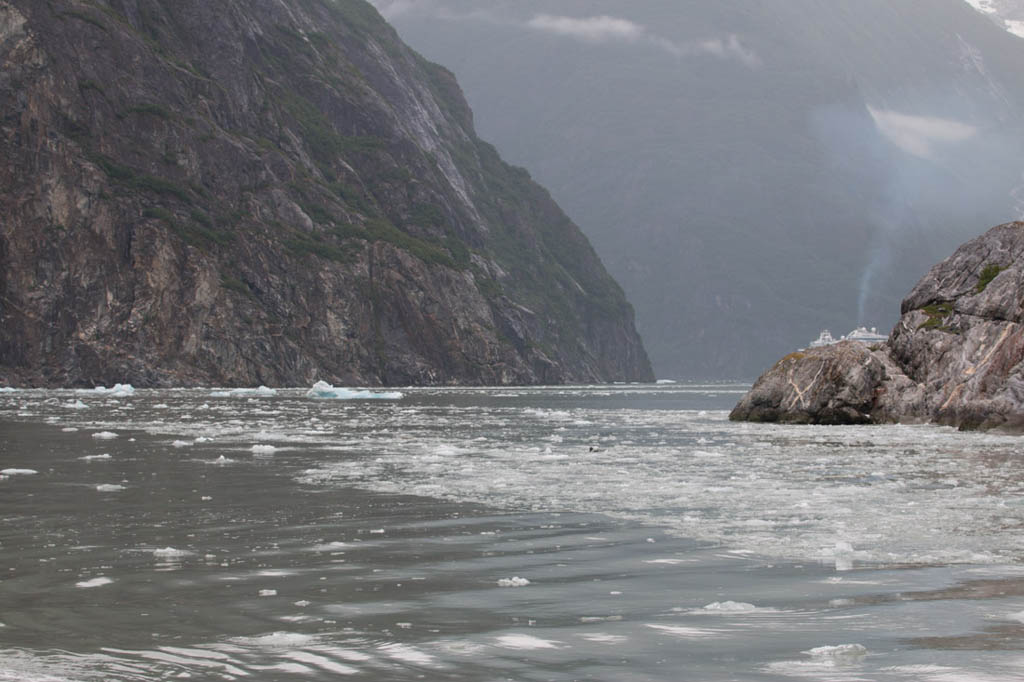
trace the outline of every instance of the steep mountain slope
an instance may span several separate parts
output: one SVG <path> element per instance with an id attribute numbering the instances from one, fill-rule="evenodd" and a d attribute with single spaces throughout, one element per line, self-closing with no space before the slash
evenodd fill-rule
<path id="1" fill-rule="evenodd" d="M 1024 44 L 960 0 L 635 0 L 567 0 L 554 6 L 539 0 L 374 0 L 410 43 L 457 73 L 477 114 L 478 125 L 508 159 L 528 165 L 583 228 L 637 308 L 638 322 L 659 376 L 754 376 L 774 358 L 813 339 L 824 326 L 839 334 L 859 324 L 890 326 L 900 297 L 929 266 L 964 240 L 975 225 L 1001 223 L 1024 212 Z"/>
<path id="2" fill-rule="evenodd" d="M 627 302 L 581 233 L 524 170 L 507 165 L 473 133 L 472 115 L 452 75 L 406 47 L 372 7 L 361 0 L 217 0 L 0 0 L 0 379 L 45 384 L 304 384 L 314 379 L 366 383 L 513 383 L 648 379 L 652 375 Z"/>

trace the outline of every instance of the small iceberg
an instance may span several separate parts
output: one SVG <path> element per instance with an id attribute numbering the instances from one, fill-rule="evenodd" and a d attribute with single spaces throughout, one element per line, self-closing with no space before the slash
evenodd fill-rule
<path id="1" fill-rule="evenodd" d="M 750 613 L 759 610 L 755 605 L 749 603 L 732 601 L 726 601 L 724 602 L 715 602 L 705 605 L 702 610 L 706 612 L 717 613 Z"/>
<path id="2" fill-rule="evenodd" d="M 306 394 L 306 398 L 354 400 L 364 399 L 391 400 L 398 400 L 404 397 L 401 392 L 377 392 L 365 390 L 356 390 L 340 387 L 335 387 L 325 381 L 318 381 Z"/>
<path id="3" fill-rule="evenodd" d="M 103 440 L 108 440 L 117 438 L 118 434 L 108 431 L 103 431 L 101 432 L 93 433 L 92 436 L 93 438 Z"/>
<path id="4" fill-rule="evenodd" d="M 276 397 L 277 391 L 261 384 L 258 388 L 239 388 L 223 391 L 225 390 L 213 391 L 209 397 L 223 398 L 224 397 Z"/>
<path id="5" fill-rule="evenodd" d="M 22 468 L 9 468 L 0 470 L 0 475 L 8 476 L 27 475 L 34 475 L 38 474 L 38 471 L 32 469 Z"/>
<path id="6" fill-rule="evenodd" d="M 813 648 L 803 653 L 819 660 L 834 661 L 838 663 L 855 663 L 866 656 L 869 651 L 862 645 L 854 643 L 831 646 L 824 646 Z"/>
<path id="7" fill-rule="evenodd" d="M 100 492 L 116 492 L 125 490 L 125 487 L 123 485 L 115 484 L 100 484 L 96 486 L 96 490 Z"/>
<path id="8" fill-rule="evenodd" d="M 524 587 L 531 584 L 527 578 L 517 577 L 499 579 L 497 582 L 500 587 Z"/>
<path id="9" fill-rule="evenodd" d="M 159 548 L 152 550 L 153 556 L 158 558 L 169 559 L 175 559 L 184 557 L 190 555 L 191 552 L 174 548 L 169 546 L 164 548 Z"/>
<path id="10" fill-rule="evenodd" d="M 123 384 L 117 383 L 111 388 L 107 388 L 103 386 L 99 386 L 92 390 L 95 394 L 106 395 L 112 397 L 129 397 L 135 394 L 135 388 L 130 384 Z"/>
<path id="11" fill-rule="evenodd" d="M 275 446 L 267 444 L 255 444 L 250 448 L 254 455 L 272 455 L 276 452 L 277 448 Z"/>
<path id="12" fill-rule="evenodd" d="M 114 582 L 111 578 L 105 577 L 98 577 L 88 580 L 81 581 L 76 583 L 76 587 L 85 589 L 103 586 Z"/>

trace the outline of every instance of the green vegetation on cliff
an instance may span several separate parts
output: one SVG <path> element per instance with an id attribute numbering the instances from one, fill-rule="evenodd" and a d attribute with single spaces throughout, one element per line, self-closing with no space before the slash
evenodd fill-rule
<path id="1" fill-rule="evenodd" d="M 11 29 L 0 47 L 6 70 L 0 88 L 6 114 L 0 121 L 0 148 L 9 169 L 0 173 L 0 272 L 0 365 L 40 383 L 295 384 L 317 379 L 374 383 L 512 383 L 651 379 L 650 367 L 633 325 L 632 309 L 582 234 L 524 170 L 508 166 L 472 129 L 472 116 L 451 73 L 409 50 L 372 6 L 362 0 L 287 0 L 275 3 L 138 0 L 2 0 L 0 10 Z M 53 236 L 46 244 L 31 236 L 37 228 Z"/>

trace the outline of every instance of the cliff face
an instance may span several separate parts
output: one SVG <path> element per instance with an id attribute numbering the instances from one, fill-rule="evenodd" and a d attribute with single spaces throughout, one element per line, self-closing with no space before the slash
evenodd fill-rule
<path id="1" fill-rule="evenodd" d="M 933 267 L 902 302 L 900 320 L 884 346 L 872 350 L 852 342 L 790 354 L 766 372 L 731 413 L 734 420 L 822 423 L 933 422 L 966 428 L 1000 428 L 1017 431 L 1024 430 L 1024 222 L 1001 225 L 959 248 L 951 257 Z"/>
<path id="2" fill-rule="evenodd" d="M 651 379 L 651 370 L 624 297 L 580 232 L 524 170 L 505 165 L 474 133 L 471 114 L 452 75 L 410 50 L 363 0 L 49 0 L 0 0 L 0 380 L 56 386 L 130 381 L 138 385 L 221 384 L 306 384 L 317 378 L 346 383 L 520 383 Z"/>

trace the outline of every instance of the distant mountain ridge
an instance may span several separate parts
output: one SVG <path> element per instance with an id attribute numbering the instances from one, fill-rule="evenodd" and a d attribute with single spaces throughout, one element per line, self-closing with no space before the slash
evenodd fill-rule
<path id="1" fill-rule="evenodd" d="M 659 377 L 753 377 L 774 358 L 816 336 L 823 327 L 890 326 L 901 296 L 921 274 L 981 225 L 999 224 L 1024 213 L 1024 43 L 960 0 L 793 0 L 769 2 L 682 0 L 566 0 L 555 5 L 537 0 L 374 0 L 410 44 L 457 73 L 477 116 L 477 124 L 507 158 L 529 167 L 587 233 L 637 309 L 638 322 Z"/>
<path id="2" fill-rule="evenodd" d="M 358 384 L 487 384 L 628 381 L 654 378 L 626 299 L 583 235 L 525 170 L 507 165 L 473 130 L 472 114 L 450 72 L 418 56 L 363 0 L 283 0 L 272 2 L 181 0 L 0 0 L 0 367 L 0 382 L 40 385 L 308 385 L 317 379 Z"/>

